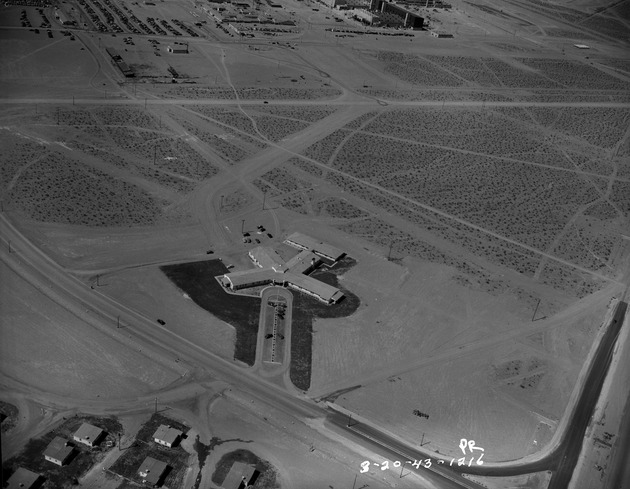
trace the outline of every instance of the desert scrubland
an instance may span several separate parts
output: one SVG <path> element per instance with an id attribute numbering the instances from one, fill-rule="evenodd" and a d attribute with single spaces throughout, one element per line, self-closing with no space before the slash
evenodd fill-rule
<path id="1" fill-rule="evenodd" d="M 627 300 L 630 205 L 630 80 L 623 3 L 598 11 L 592 6 L 522 2 L 506 7 L 459 2 L 450 10 L 422 11 L 429 27 L 410 36 L 365 34 L 357 21 L 317 4 L 283 0 L 281 9 L 261 8 L 285 24 L 267 31 L 235 30 L 216 20 L 219 10 L 171 2 L 158 6 L 87 1 L 61 7 L 65 15 L 83 17 L 75 27 L 62 26 L 53 8 L 10 4 L 2 6 L 0 80 L 0 189 L 2 238 L 1 329 L 3 349 L 0 383 L 10 419 L 2 449 L 16 456 L 30 437 L 41 441 L 72 414 L 121 415 L 129 444 L 159 401 L 191 434 L 180 450 L 171 481 L 183 487 L 217 487 L 216 466 L 224 477 L 228 460 L 254 460 L 245 449 L 270 465 L 271 487 L 339 487 L 356 482 L 418 488 L 420 475 L 401 479 L 392 471 L 359 472 L 361 460 L 378 460 L 372 450 L 327 428 L 322 400 L 332 402 L 434 456 L 457 456 L 459 438 L 475 439 L 490 463 L 544 456 L 563 431 L 572 396 L 584 381 L 580 374 L 617 300 Z M 259 357 L 259 298 L 229 295 L 211 275 L 179 277 L 173 270 L 241 271 L 255 268 L 247 254 L 254 246 L 274 247 L 288 260 L 298 252 L 281 242 L 295 230 L 343 250 L 348 260 L 314 275 L 347 293 L 346 302 L 327 306 L 294 290 L 295 325 L 287 339 L 288 362 L 266 365 Z M 498 489 L 516 483 L 546 488 L 548 472 L 513 479 L 476 479 Z M 77 475 L 85 483 L 113 489 L 130 484 L 94 470 Z M 137 459 L 118 463 L 133 480 Z M 427 30 L 454 32 L 454 38 L 434 39 Z M 178 42 L 185 42 L 187 53 L 167 51 Z"/>

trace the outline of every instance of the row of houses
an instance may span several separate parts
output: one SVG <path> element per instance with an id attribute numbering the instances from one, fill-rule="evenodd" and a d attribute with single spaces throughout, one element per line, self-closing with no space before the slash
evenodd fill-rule
<path id="1" fill-rule="evenodd" d="M 168 463 L 152 457 L 146 457 L 138 469 L 138 474 L 145 486 L 156 487 L 161 485 L 170 468 Z M 258 472 L 254 467 L 235 461 L 222 485 L 223 489 L 241 489 L 247 487 L 255 481 Z M 56 436 L 49 444 L 44 452 L 45 459 L 59 466 L 63 466 L 71 459 L 74 449 L 71 443 L 62 437 Z M 34 489 L 41 486 L 44 480 L 41 475 L 20 466 L 7 481 L 7 489 Z M 83 423 L 73 435 L 73 441 L 91 447 L 97 446 L 106 434 L 104 430 L 88 423 Z M 167 425 L 160 425 L 154 433 L 151 439 L 156 443 L 169 448 L 177 446 L 183 435 L 182 431 Z"/>

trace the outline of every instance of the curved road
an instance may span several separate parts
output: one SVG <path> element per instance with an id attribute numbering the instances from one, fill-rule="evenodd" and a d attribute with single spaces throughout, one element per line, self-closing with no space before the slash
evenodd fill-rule
<path id="1" fill-rule="evenodd" d="M 523 463 L 516 461 L 512 464 L 474 465 L 470 467 L 444 467 L 433 463 L 431 468 L 422 468 L 417 470 L 432 470 L 442 475 L 446 474 L 450 480 L 457 481 L 464 487 L 470 486 L 470 481 L 457 476 L 452 472 L 484 476 L 511 476 L 549 470 L 554 472 L 548 489 L 563 489 L 568 486 L 581 449 L 585 433 L 601 391 L 612 357 L 616 342 L 627 311 L 627 303 L 619 302 L 591 363 L 579 394 L 575 409 L 571 412 L 567 424 L 568 428 L 561 436 L 557 447 L 540 460 Z M 373 427 L 355 421 L 348 427 L 348 416 L 344 413 L 331 409 L 328 421 L 381 447 L 381 452 L 397 457 L 389 460 L 416 460 L 432 458 L 432 454 L 410 446 Z"/>

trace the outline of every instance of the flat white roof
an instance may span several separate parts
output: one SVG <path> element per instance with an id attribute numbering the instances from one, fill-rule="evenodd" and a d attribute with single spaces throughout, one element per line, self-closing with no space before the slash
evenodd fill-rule
<path id="1" fill-rule="evenodd" d="M 292 258 L 286 263 L 286 267 L 290 272 L 295 273 L 299 273 L 303 274 L 312 264 L 312 260 L 315 260 L 315 263 L 321 262 L 321 258 L 308 250 L 303 250 Z"/>
<path id="2" fill-rule="evenodd" d="M 288 245 L 294 243 L 302 247 L 315 252 L 324 256 L 329 257 L 334 260 L 336 260 L 342 256 L 344 252 L 338 248 L 317 240 L 316 239 L 298 232 L 295 232 L 288 236 L 285 241 Z"/>
<path id="3" fill-rule="evenodd" d="M 234 287 L 237 287 L 260 282 L 267 280 L 271 281 L 274 279 L 280 279 L 281 277 L 271 269 L 249 269 L 251 270 L 239 271 L 226 274 L 223 276 L 230 281 Z"/>
<path id="4" fill-rule="evenodd" d="M 103 431 L 102 429 L 88 423 L 84 422 L 74 434 L 73 436 L 81 440 L 88 440 L 93 441 L 97 439 L 102 435 Z"/>
<path id="5" fill-rule="evenodd" d="M 279 271 L 282 269 L 285 264 L 284 259 L 274 250 L 268 247 L 262 246 L 251 249 L 249 253 L 252 258 L 257 261 L 259 266 L 262 268 L 273 268 Z"/>

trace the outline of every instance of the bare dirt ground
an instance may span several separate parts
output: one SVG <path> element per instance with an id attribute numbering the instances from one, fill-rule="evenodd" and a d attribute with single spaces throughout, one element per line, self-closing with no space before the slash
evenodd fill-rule
<path id="1" fill-rule="evenodd" d="M 262 244 L 276 246 L 289 233 L 299 230 L 341 248 L 359 263 L 339 280 L 362 300 L 361 308 L 350 318 L 319 320 L 314 324 L 310 398 L 328 396 L 410 442 L 449 455 L 461 437 L 474 438 L 492 461 L 513 460 L 542 450 L 554 434 L 611 297 L 623 297 L 627 284 L 630 174 L 627 46 L 618 39 L 628 30 L 621 5 L 595 14 L 595 5 L 472 4 L 457 1 L 451 10 L 421 11 L 432 29 L 454 33 L 453 39 L 438 39 L 423 31 L 406 38 L 372 34 L 339 37 L 326 28 L 364 29 L 357 21 L 325 18 L 338 14 L 316 3 L 287 0 L 281 14 L 298 18 L 297 32 L 243 38 L 218 26 L 200 5 L 169 4 L 124 6 L 151 29 L 137 36 L 115 15 L 123 33 L 98 31 L 98 22 L 84 15 L 87 27 L 68 30 L 52 20 L 51 39 L 36 8 L 8 5 L 0 9 L 0 66 L 1 212 L 40 251 L 12 249 L 10 229 L 3 229 L 1 320 L 3 389 L 24 415 L 6 445 L 9 452 L 74 409 L 118 411 L 145 410 L 154 392 L 167 393 L 170 408 L 194 427 L 204 444 L 221 437 L 201 471 L 205 485 L 222 453 L 236 447 L 251 449 L 278 469 L 281 487 L 347 486 L 353 481 L 362 448 L 336 438 L 314 420 L 308 428 L 266 406 L 252 406 L 246 394 L 218 395 L 224 386 L 211 385 L 211 394 L 200 394 L 212 372 L 199 371 L 153 337 L 146 345 L 119 342 L 134 324 L 113 325 L 115 315 L 93 314 L 74 295 L 88 287 L 146 321 L 164 320 L 171 334 L 231 362 L 235 331 L 184 297 L 159 270 L 158 265 L 206 259 L 209 250 L 237 269 L 251 268 L 240 232 L 262 223 L 273 237 L 261 236 Z M 58 287 L 28 269 L 29 263 L 52 259 L 75 285 Z M 126 79 L 104 48 L 115 48 L 137 76 Z M 165 47 L 177 41 L 188 42 L 189 54 L 167 53 Z M 413 487 L 414 481 L 389 479 L 377 482 L 392 487 Z M 179 19 L 199 35 L 193 37 L 172 19 Z M 162 35 L 147 17 L 164 20 Z M 22 9 L 33 27 L 21 26 Z M 429 414 L 429 420 L 412 415 L 416 409 Z M 335 391 L 362 386 L 336 398 Z M 547 475 L 533 477 L 543 486 Z"/>

